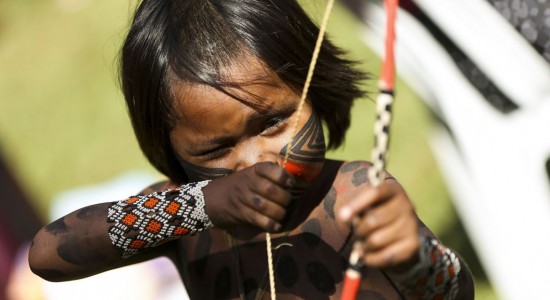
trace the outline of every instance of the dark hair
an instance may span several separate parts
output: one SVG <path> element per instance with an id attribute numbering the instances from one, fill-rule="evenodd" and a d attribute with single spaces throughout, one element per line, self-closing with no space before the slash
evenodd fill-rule
<path id="1" fill-rule="evenodd" d="M 121 83 L 134 130 L 141 149 L 153 166 L 176 182 L 182 182 L 188 179 L 178 162 L 170 141 L 170 135 L 174 125 L 170 84 L 177 80 L 184 82 L 206 84 L 223 91 L 227 85 L 219 73 L 246 52 L 260 59 L 270 69 L 277 72 L 282 81 L 295 91 L 301 92 L 319 30 L 295 0 L 144 0 L 138 7 L 121 52 Z M 344 53 L 325 39 L 322 47 L 308 96 L 314 110 L 325 122 L 329 136 L 328 148 L 336 148 L 342 143 L 350 122 L 350 111 L 353 101 L 365 93 L 359 87 L 360 81 L 365 78 L 363 73 L 354 68 L 354 63 L 341 57 Z"/>

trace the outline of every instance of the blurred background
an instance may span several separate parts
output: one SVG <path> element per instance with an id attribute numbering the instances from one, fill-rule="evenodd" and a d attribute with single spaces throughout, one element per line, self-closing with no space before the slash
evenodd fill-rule
<path id="1" fill-rule="evenodd" d="M 1 223 L 4 227 L 16 232 L 9 238 L 11 249 L 6 242 L 3 260 L 2 278 L 6 279 L 9 266 L 16 262 L 14 249 L 31 236 L 39 224 L 51 222 L 56 200 L 66 204 L 67 192 L 101 185 L 131 174 L 140 175 L 138 182 L 147 184 L 161 178 L 149 165 L 141 153 L 133 134 L 117 79 L 117 55 L 135 5 L 135 1 L 81 0 L 5 0 L 0 2 L 0 157 L 11 184 L 2 186 L 0 196 L 3 207 L 18 207 L 21 202 L 29 203 L 14 210 L 20 220 L 27 220 L 12 228 Z M 450 194 L 428 142 L 428 136 L 435 126 L 435 119 L 419 96 L 404 82 L 398 81 L 390 157 L 388 170 L 399 179 L 415 203 L 419 215 L 444 243 L 457 251 L 468 263 L 475 277 L 477 299 L 497 299 L 497 295 L 488 279 L 457 214 Z M 370 160 L 376 79 L 380 68 L 379 57 L 360 36 L 363 24 L 338 2 L 333 12 L 328 31 L 334 43 L 349 50 L 349 58 L 361 61 L 365 70 L 373 74 L 373 80 L 365 84 L 374 96 L 358 102 L 353 111 L 352 124 L 344 146 L 337 151 L 329 153 L 329 157 L 350 160 Z M 326 1 L 304 2 L 306 8 L 318 20 L 322 15 Z M 28 299 L 47 299 L 46 290 L 29 283 Z M 16 190 L 13 197 L 5 196 L 8 188 Z M 118 198 L 104 198 L 93 201 L 112 201 Z"/>

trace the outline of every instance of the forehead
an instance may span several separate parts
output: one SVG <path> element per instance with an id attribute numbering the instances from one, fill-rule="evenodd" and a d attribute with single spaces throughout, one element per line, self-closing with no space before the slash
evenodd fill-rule
<path id="1" fill-rule="evenodd" d="M 299 101 L 299 96 L 281 81 L 275 72 L 267 72 L 263 67 L 249 67 L 250 73 L 243 73 L 244 68 L 234 72 L 232 78 L 227 79 L 240 85 L 236 88 L 227 88 L 226 92 L 204 84 L 178 84 L 174 90 L 175 99 L 173 108 L 176 116 L 175 125 L 170 135 L 171 142 L 181 157 L 185 158 L 185 153 L 197 151 L 228 140 L 236 141 L 241 139 L 263 126 L 268 119 L 294 111 Z"/>
<path id="2" fill-rule="evenodd" d="M 241 113 L 261 113 L 276 109 L 282 105 L 286 105 L 296 97 L 295 93 L 282 81 L 276 73 L 268 69 L 256 59 L 244 59 L 238 64 L 226 69 L 224 73 L 224 81 L 229 83 L 221 89 L 204 84 L 180 82 L 172 85 L 172 90 L 174 98 L 173 107 L 175 111 L 176 121 L 186 123 L 195 122 L 199 119 L 208 118 L 212 112 L 219 112 L 219 115 Z"/>

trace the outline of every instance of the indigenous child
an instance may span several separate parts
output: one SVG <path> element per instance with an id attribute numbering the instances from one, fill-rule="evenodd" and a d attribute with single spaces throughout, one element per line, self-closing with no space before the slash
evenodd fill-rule
<path id="1" fill-rule="evenodd" d="M 374 189 L 366 177 L 370 164 L 362 161 L 346 162 L 325 159 L 325 150 L 341 145 L 350 121 L 350 109 L 354 100 L 364 95 L 358 85 L 364 77 L 351 62 L 342 58 L 343 52 L 328 41 L 323 44 L 311 88 L 294 136 L 292 127 L 318 30 L 295 0 L 144 0 L 138 8 L 121 53 L 121 81 L 135 133 L 142 149 L 149 161 L 169 179 L 125 200 L 82 208 L 46 226 L 37 233 L 29 255 L 32 270 L 45 279 L 53 281 L 73 280 L 161 256 L 168 256 L 175 263 L 191 299 L 269 299 L 265 231 L 273 234 L 273 259 L 278 299 L 339 299 L 341 294 L 346 263 L 354 241 L 361 242 L 365 267 L 358 299 L 473 299 L 473 285 L 469 269 L 460 258 L 440 243 L 418 218 L 403 188 L 390 176 Z M 280 166 L 292 138 L 286 171 Z M 325 143 L 322 121 L 328 130 L 328 147 Z"/>

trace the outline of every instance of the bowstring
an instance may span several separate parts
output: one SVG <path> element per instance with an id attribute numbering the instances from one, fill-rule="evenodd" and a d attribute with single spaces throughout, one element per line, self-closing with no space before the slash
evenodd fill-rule
<path id="1" fill-rule="evenodd" d="M 294 140 L 294 135 L 296 134 L 299 123 L 305 102 L 309 89 L 312 79 L 313 75 L 320 51 L 322 43 L 324 39 L 324 35 L 333 6 L 335 0 L 329 0 L 326 6 L 323 18 L 315 46 L 310 63 L 306 79 L 303 87 L 301 96 L 300 101 L 298 105 L 296 118 L 295 119 L 291 137 L 286 149 L 282 167 L 285 168 L 287 163 L 291 147 L 293 146 Z"/>
<path id="2" fill-rule="evenodd" d="M 287 146 L 282 164 L 282 167 L 285 168 L 289 158 L 290 150 L 295 142 L 294 137 L 297 132 L 299 123 L 312 79 L 313 75 L 320 51 L 332 9 L 334 4 L 334 0 L 328 0 L 325 10 L 312 56 L 304 85 L 302 91 L 300 101 L 298 105 L 291 136 L 290 141 Z M 270 284 L 271 299 L 276 300 L 276 293 L 274 271 L 271 242 L 271 236 L 269 232 L 266 235 L 266 243 L 268 263 L 269 280 Z"/>

